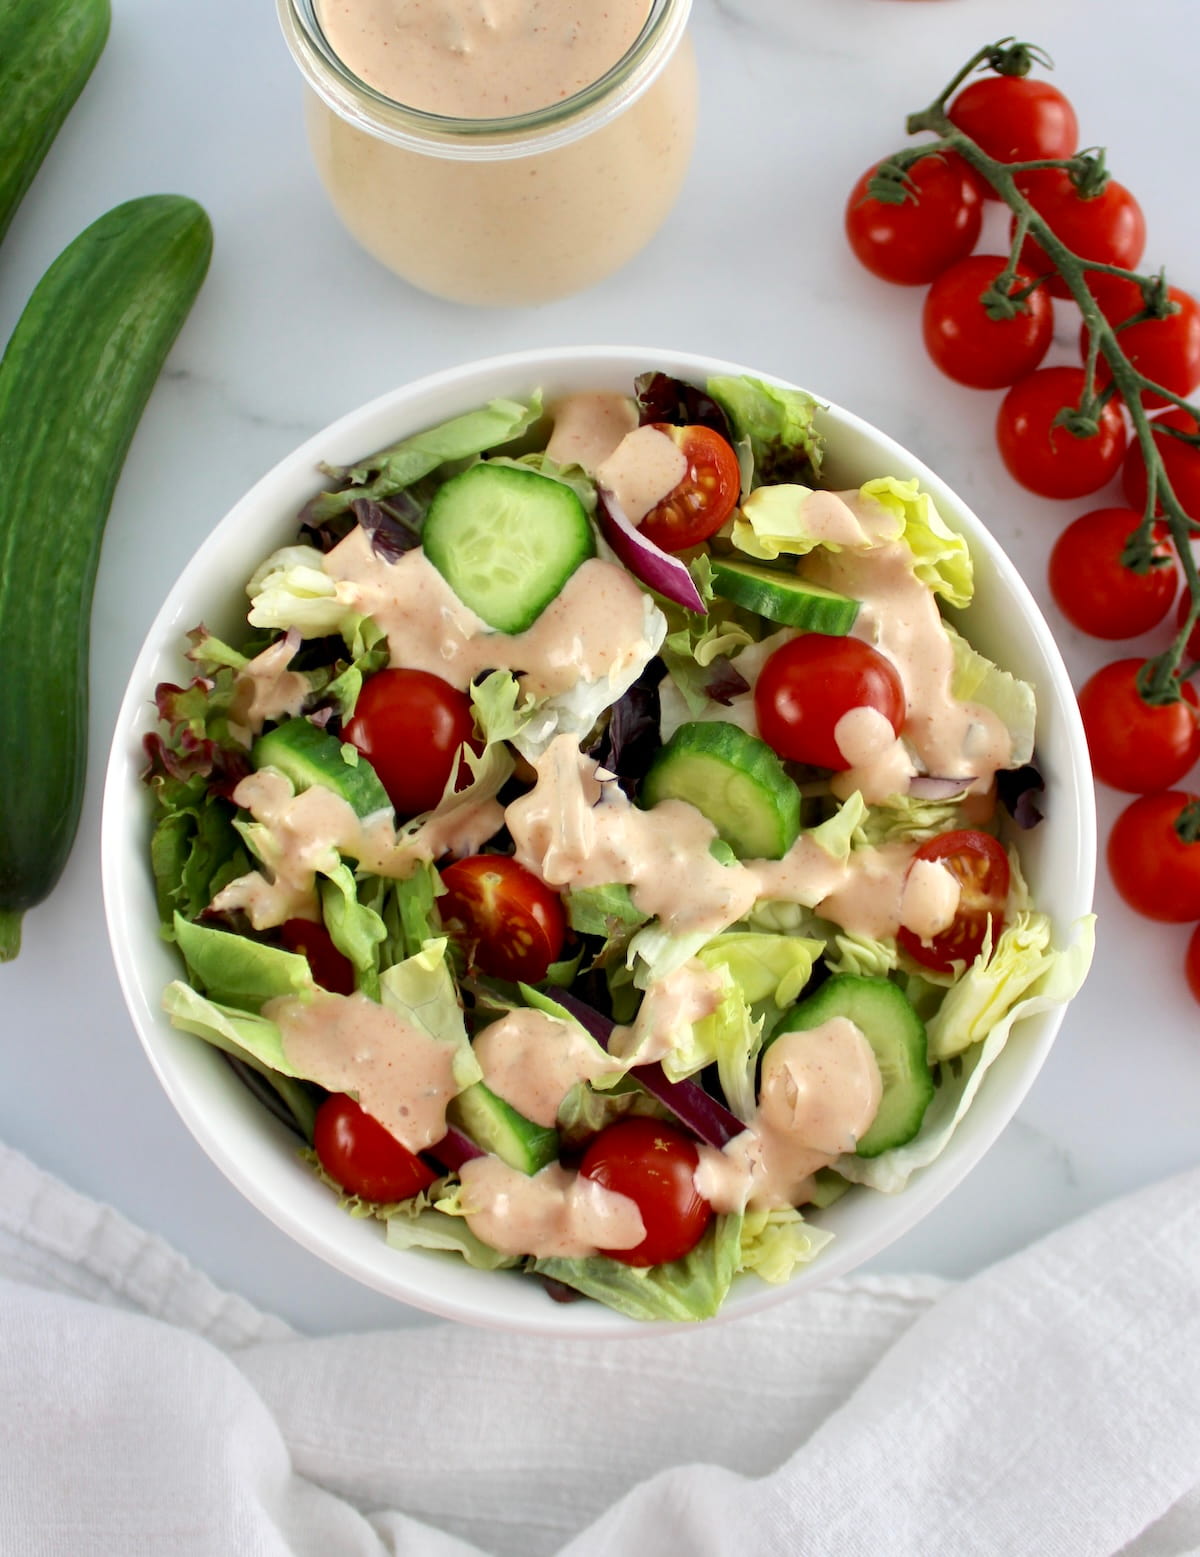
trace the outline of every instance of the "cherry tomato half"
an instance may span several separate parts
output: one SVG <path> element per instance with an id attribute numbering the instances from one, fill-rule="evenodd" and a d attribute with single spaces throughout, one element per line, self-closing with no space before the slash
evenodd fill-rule
<path id="1" fill-rule="evenodd" d="M 1011 874 L 1009 859 L 1002 845 L 988 833 L 964 828 L 938 836 L 918 846 L 913 860 L 937 861 L 954 876 L 960 887 L 959 901 L 952 924 L 927 943 L 911 930 L 902 926 L 897 937 L 899 946 L 920 965 L 939 972 L 952 972 L 955 962 L 973 963 L 983 947 L 990 919 L 994 941 L 1002 930 Z"/>
<path id="2" fill-rule="evenodd" d="M 949 265 L 969 254 L 978 239 L 982 219 L 979 186 L 968 165 L 952 151 L 919 159 L 908 172 L 917 197 L 892 206 L 866 194 L 873 167 L 863 174 L 852 189 L 845 211 L 845 229 L 851 248 L 861 263 L 881 279 L 898 284 L 913 285 L 929 283 Z"/>
<path id="3" fill-rule="evenodd" d="M 509 856 L 485 854 L 468 857 L 446 866 L 440 873 L 447 892 L 437 900 L 443 924 L 463 941 L 472 964 L 488 976 L 537 984 L 561 954 L 566 928 L 561 899 L 532 872 Z"/>
<path id="4" fill-rule="evenodd" d="M 1186 443 L 1160 430 L 1153 430 L 1152 435 L 1173 491 L 1184 510 L 1191 517 L 1200 519 L 1200 444 Z M 1122 484 L 1127 501 L 1139 514 L 1145 511 L 1147 484 L 1145 464 L 1140 445 L 1136 439 L 1131 443 L 1122 472 Z M 1152 419 L 1152 430 L 1171 426 L 1192 434 L 1197 433 L 1197 422 L 1183 409 L 1175 409 Z"/>
<path id="5" fill-rule="evenodd" d="M 1145 247 L 1146 232 L 1144 216 L 1136 198 L 1118 181 L 1110 178 L 1101 194 L 1085 199 L 1074 186 L 1065 170 L 1046 168 L 1022 176 L 1021 185 L 1032 205 L 1066 247 L 1081 258 L 1130 270 L 1136 269 Z M 1054 296 L 1069 297 L 1069 290 L 1038 243 L 1027 237 L 1020 256 L 1021 266 L 1038 276 L 1051 274 L 1047 285 Z"/>
<path id="6" fill-rule="evenodd" d="M 1175 394 L 1186 397 L 1200 384 L 1200 304 L 1189 294 L 1174 286 L 1168 288 L 1168 297 L 1178 305 L 1178 311 L 1160 319 L 1147 319 L 1121 330 L 1118 337 L 1121 348 L 1135 370 Z M 1146 407 L 1156 410 L 1171 403 L 1154 392 L 1143 391 L 1141 398 Z M 1103 388 L 1112 376 L 1105 358 L 1101 357 L 1097 365 L 1097 384 Z M 1109 322 L 1117 324 L 1143 310 L 1140 294 L 1130 309 Z M 1080 331 L 1080 353 L 1086 357 L 1089 333 L 1085 324 Z"/>
<path id="7" fill-rule="evenodd" d="M 1200 842 L 1186 842 L 1176 827 L 1186 807 L 1197 803 L 1198 797 L 1190 792 L 1169 790 L 1137 797 L 1120 813 L 1110 834 L 1107 853 L 1110 875 L 1119 893 L 1132 909 L 1145 917 L 1159 922 L 1178 923 L 1200 920 Z"/>
<path id="8" fill-rule="evenodd" d="M 1043 358 L 1054 334 L 1053 306 L 1045 289 L 1038 287 L 1025 300 L 1025 309 L 1009 320 L 990 319 L 979 298 L 1004 270 L 1007 260 L 999 255 L 974 255 L 957 262 L 935 279 L 925 299 L 922 318 L 924 343 L 932 360 L 947 376 L 969 387 L 992 389 L 1008 386 L 1034 370 Z M 1019 271 L 1010 291 L 1020 290 L 1035 278 Z"/>
<path id="9" fill-rule="evenodd" d="M 317 1109 L 313 1145 L 323 1170 L 348 1193 L 373 1202 L 388 1203 L 410 1199 L 434 1182 L 437 1174 L 421 1159 L 396 1140 L 384 1126 L 364 1111 L 356 1101 L 344 1094 L 332 1094 Z"/>
<path id="10" fill-rule="evenodd" d="M 298 918 L 286 920 L 279 928 L 284 947 L 291 952 L 303 954 L 309 962 L 314 981 L 328 991 L 347 996 L 355 991 L 355 977 L 353 965 L 345 955 L 338 950 L 324 924 Z"/>
<path id="11" fill-rule="evenodd" d="M 1137 676 L 1146 662 L 1140 658 L 1125 658 L 1102 667 L 1091 676 L 1079 691 L 1078 702 L 1096 778 L 1116 789 L 1137 793 L 1166 789 L 1178 782 L 1200 757 L 1200 725 L 1197 718 L 1197 697 L 1190 684 L 1182 684 L 1182 697 L 1174 703 L 1156 706 L 1146 702 L 1137 691 Z"/>
<path id="12" fill-rule="evenodd" d="M 1027 489 L 1048 498 L 1074 498 L 1086 495 L 1105 485 L 1118 469 L 1125 451 L 1126 434 L 1120 411 L 1111 400 L 1100 412 L 1098 433 L 1089 437 L 1077 437 L 1064 427 L 1052 425 L 1059 411 L 1079 405 L 1087 378 L 1082 368 L 1053 367 L 1038 370 L 1011 387 L 1002 402 L 997 416 L 996 433 L 1000 453 L 1011 475 Z"/>
<path id="13" fill-rule="evenodd" d="M 712 1216 L 712 1206 L 695 1189 L 694 1175 L 699 1159 L 695 1143 L 678 1127 L 647 1118 L 634 1117 L 616 1121 L 593 1139 L 584 1153 L 579 1172 L 609 1189 L 636 1202 L 647 1233 L 642 1242 L 630 1249 L 606 1251 L 612 1259 L 639 1267 L 668 1263 L 687 1254 L 701 1238 Z"/>
<path id="14" fill-rule="evenodd" d="M 1074 626 L 1099 639 L 1119 639 L 1137 636 L 1155 626 L 1167 616 L 1178 585 L 1178 569 L 1163 526 L 1156 526 L 1154 556 L 1161 560 L 1140 575 L 1121 562 L 1126 543 L 1142 518 L 1130 508 L 1108 507 L 1090 511 L 1073 520 L 1060 535 L 1051 552 L 1048 576 L 1051 593 L 1060 610 Z"/>
<path id="15" fill-rule="evenodd" d="M 1027 77 L 987 76 L 964 87 L 949 104 L 948 118 L 992 158 L 1007 163 L 1072 157 L 1078 147 L 1078 122 L 1072 105 L 1060 91 L 1048 82 Z"/>
<path id="16" fill-rule="evenodd" d="M 687 460 L 687 470 L 679 484 L 640 521 L 638 528 L 652 543 L 671 553 L 699 544 L 717 531 L 724 524 L 737 505 L 740 496 L 741 474 L 737 454 L 727 440 L 715 431 L 702 425 L 678 426 L 654 422 L 655 429 L 673 439 Z"/>
<path id="17" fill-rule="evenodd" d="M 842 772 L 850 766 L 835 739 L 839 720 L 850 711 L 867 705 L 884 715 L 898 735 L 906 716 L 906 698 L 898 672 L 887 658 L 858 638 L 806 633 L 781 645 L 766 661 L 754 689 L 755 709 L 760 736 L 784 759 Z"/>
<path id="18" fill-rule="evenodd" d="M 365 680 L 351 719 L 345 724 L 342 735 L 370 761 L 399 816 L 408 817 L 433 809 L 440 801 L 460 748 L 475 738 L 474 720 L 469 697 L 433 674 L 419 669 L 385 669 Z"/>

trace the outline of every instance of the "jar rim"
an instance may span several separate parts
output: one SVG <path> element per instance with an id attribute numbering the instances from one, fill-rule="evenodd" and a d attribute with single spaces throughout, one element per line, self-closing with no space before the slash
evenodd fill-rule
<path id="1" fill-rule="evenodd" d="M 286 42 L 307 83 L 334 113 L 372 136 L 424 154 L 459 160 L 500 160 L 552 150 L 575 141 L 613 119 L 646 91 L 671 57 L 686 28 L 693 0 L 653 0 L 639 35 L 624 55 L 596 80 L 570 96 L 535 110 L 510 116 L 466 119 L 413 108 L 394 100 L 362 80 L 334 53 L 317 16 L 316 0 L 277 0 L 278 15 Z"/>

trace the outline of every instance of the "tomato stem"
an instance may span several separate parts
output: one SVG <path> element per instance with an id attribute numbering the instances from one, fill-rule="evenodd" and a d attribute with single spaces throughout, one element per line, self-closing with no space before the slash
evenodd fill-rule
<path id="1" fill-rule="evenodd" d="M 1101 194 L 1109 178 L 1103 148 L 1091 148 L 1064 159 L 1040 159 L 1008 164 L 991 157 L 948 117 L 947 103 L 958 88 L 975 69 L 989 69 L 1003 75 L 1025 75 L 1034 63 L 1052 68 L 1051 60 L 1039 47 L 1007 37 L 978 49 L 929 106 L 906 117 L 908 134 L 930 132 L 938 138 L 932 145 L 908 148 L 887 161 L 902 170 L 930 151 L 954 150 L 986 181 L 1015 215 L 1015 227 L 1008 266 L 982 300 L 984 305 L 1013 278 L 1027 236 L 1038 243 L 1080 310 L 1088 339 L 1085 384 L 1078 407 L 1064 409 L 1058 420 L 1077 436 L 1094 436 L 1100 412 L 1110 399 L 1120 396 L 1129 415 L 1146 470 L 1147 500 L 1141 523 L 1125 550 L 1127 557 L 1143 558 L 1152 550 L 1155 523 L 1166 522 L 1193 604 L 1176 637 L 1166 651 L 1146 663 L 1142 692 L 1150 704 L 1169 703 L 1179 698 L 1179 672 L 1189 634 L 1200 617 L 1200 576 L 1190 542 L 1197 523 L 1186 514 L 1172 486 L 1143 404 L 1143 394 L 1152 393 L 1200 421 L 1200 407 L 1139 372 L 1122 350 L 1117 333 L 1133 320 L 1115 328 L 1103 315 L 1085 278 L 1088 272 L 1115 276 L 1139 284 L 1146 308 L 1138 318 L 1161 318 L 1174 311 L 1163 269 L 1150 276 L 1104 262 L 1091 262 L 1066 246 L 1018 186 L 1015 175 L 1047 168 L 1062 168 L 1085 199 Z M 1162 431 L 1200 447 L 1200 434 L 1165 426 Z M 1098 391 L 1095 377 L 1101 356 L 1109 366 L 1110 383 Z"/>

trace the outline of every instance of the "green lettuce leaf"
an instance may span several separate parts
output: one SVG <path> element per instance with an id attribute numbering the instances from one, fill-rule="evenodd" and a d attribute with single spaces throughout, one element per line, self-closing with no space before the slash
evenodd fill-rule
<path id="1" fill-rule="evenodd" d="M 953 697 L 960 701 L 980 704 L 995 713 L 1009 731 L 1012 743 L 1011 766 L 1019 767 L 1031 761 L 1033 755 L 1036 719 L 1036 703 L 1034 690 L 1029 684 L 999 668 L 971 646 L 966 639 L 949 625 L 945 624 L 952 643 L 954 658 L 954 670 L 951 690 Z"/>
<path id="2" fill-rule="evenodd" d="M 578 933 L 611 937 L 622 927 L 635 928 L 645 924 L 650 917 L 634 905 L 627 885 L 620 882 L 568 891 L 563 898 L 569 926 Z"/>
<path id="3" fill-rule="evenodd" d="M 986 1073 L 1007 1044 L 1015 1025 L 1026 1017 L 1063 1004 L 1077 993 L 1087 974 L 1094 948 L 1094 917 L 1089 915 L 1077 922 L 1073 944 L 1058 952 L 1050 948 L 1045 925 L 1022 925 L 1004 957 L 1010 973 L 989 976 L 978 962 L 943 1000 L 943 1008 L 961 985 L 968 984 L 977 967 L 981 971 L 953 1009 L 940 1039 L 958 1058 L 942 1068 L 942 1080 L 926 1113 L 919 1134 L 910 1142 L 869 1160 L 845 1154 L 833 1165 L 844 1178 L 890 1193 L 902 1190 L 913 1172 L 939 1157 L 971 1104 Z M 971 1047 L 961 1052 L 955 1049 L 966 1031 L 977 1031 Z M 930 1021 L 936 1027 L 939 1012 Z M 1031 982 L 1027 973 L 1037 970 Z"/>
<path id="4" fill-rule="evenodd" d="M 162 930 L 165 939 L 174 940 L 174 917 L 177 912 L 188 921 L 198 918 L 222 887 L 251 869 L 250 860 L 234 823 L 237 808 L 210 789 L 207 776 L 196 774 L 186 781 L 159 774 L 153 782 L 157 816 L 151 840 L 150 857 Z"/>
<path id="5" fill-rule="evenodd" d="M 379 951 L 388 934 L 382 915 L 358 897 L 358 884 L 349 866 L 342 862 L 321 881 L 319 889 L 324 922 L 336 949 L 349 959 L 355 971 L 357 988 L 374 999 L 378 999 Z"/>
<path id="6" fill-rule="evenodd" d="M 728 416 L 735 441 L 748 443 L 753 462 L 753 486 L 796 481 L 813 486 L 821 464 L 822 444 L 812 422 L 819 402 L 803 391 L 782 388 L 748 376 L 714 376 L 707 381 L 707 390 Z"/>
<path id="7" fill-rule="evenodd" d="M 681 1032 L 670 1052 L 662 1060 L 662 1068 L 669 1080 L 678 1081 L 694 1075 L 710 1064 L 716 1065 L 720 1083 L 730 1109 L 745 1121 L 752 1116 L 756 1101 L 755 1083 L 758 1057 L 762 1046 L 764 1024 L 762 1018 L 756 1018 L 744 994 L 725 968 L 723 989 L 717 1009 Z"/>
<path id="8" fill-rule="evenodd" d="M 860 841 L 875 847 L 901 841 L 922 842 L 961 826 L 961 796 L 939 801 L 895 794 L 882 803 L 873 805 L 867 809 L 860 826 Z"/>
<path id="9" fill-rule="evenodd" d="M 825 948 L 821 941 L 782 934 L 738 930 L 723 933 L 710 940 L 697 954 L 697 960 L 710 969 L 724 967 L 749 1003 L 771 1000 L 781 1009 L 795 1002 L 811 975 L 814 964 Z"/>
<path id="10" fill-rule="evenodd" d="M 719 1311 L 737 1270 L 741 1254 L 741 1214 L 716 1217 L 694 1250 L 682 1259 L 660 1266 L 632 1267 L 602 1255 L 581 1259 L 548 1258 L 532 1260 L 530 1269 L 573 1288 L 636 1320 L 697 1321 L 712 1317 Z"/>
<path id="11" fill-rule="evenodd" d="M 399 1249 L 418 1248 L 457 1254 L 476 1269 L 491 1270 L 516 1267 L 522 1261 L 517 1257 L 507 1256 L 490 1247 L 475 1235 L 465 1221 L 438 1208 L 427 1206 L 413 1213 L 400 1209 L 385 1217 L 386 1239 L 389 1247 Z"/>
<path id="12" fill-rule="evenodd" d="M 351 641 L 349 645 L 349 659 L 333 677 L 319 687 L 321 702 L 332 706 L 343 723 L 352 716 L 364 679 L 387 666 L 389 662 L 389 646 L 383 629 L 369 617 L 360 617 L 355 620 L 347 619 L 345 624 L 351 628 Z"/>
<path id="13" fill-rule="evenodd" d="M 307 957 L 236 934 L 190 922 L 177 913 L 174 923 L 175 938 L 193 980 L 217 1003 L 257 1013 L 269 999 L 310 993 L 316 989 Z"/>
<path id="14" fill-rule="evenodd" d="M 325 492 L 308 507 L 311 522 L 319 524 L 347 510 L 358 498 L 379 501 L 410 486 L 442 466 L 467 460 L 523 436 L 543 415 L 541 392 L 535 392 L 526 405 L 507 399 L 494 399 L 488 404 L 406 438 L 352 466 L 343 468 L 325 467 L 327 473 L 347 484 L 344 490 Z"/>
<path id="15" fill-rule="evenodd" d="M 454 1078 L 459 1091 L 482 1079 L 482 1071 L 470 1045 L 454 979 L 447 961 L 447 941 L 444 937 L 428 941 L 419 953 L 383 971 L 380 976 L 380 1002 L 418 1027 L 431 1037 L 455 1045 Z"/>
<path id="16" fill-rule="evenodd" d="M 283 1048 L 281 1032 L 276 1023 L 258 1014 L 221 1004 L 202 995 L 182 980 L 174 980 L 165 988 L 162 1006 L 174 1026 L 204 1039 L 215 1046 L 251 1064 L 261 1073 L 301 1079 L 288 1060 Z"/>
<path id="17" fill-rule="evenodd" d="M 805 1222 L 799 1211 L 792 1207 L 767 1210 L 747 1210 L 744 1215 L 739 1252 L 738 1271 L 752 1271 L 764 1281 L 776 1285 L 786 1282 L 800 1264 L 809 1263 L 835 1236 L 828 1231 Z"/>
<path id="18" fill-rule="evenodd" d="M 830 924 L 830 935 L 825 956 L 826 965 L 831 973 L 845 973 L 868 977 L 884 977 L 899 965 L 895 941 L 890 938 L 880 939 L 844 931 Z"/>
<path id="19" fill-rule="evenodd" d="M 814 527 L 810 514 L 810 500 L 814 495 L 814 488 L 798 485 L 758 487 L 740 507 L 733 522 L 731 536 L 732 543 L 739 550 L 759 560 L 774 561 L 782 555 L 804 556 L 818 547 L 835 552 L 843 550 L 845 543 L 865 548 L 873 543 L 847 506 L 844 517 L 847 533 L 855 538 L 844 543 L 827 538 L 822 525 Z M 822 501 L 829 502 L 829 494 L 822 494 Z"/>
<path id="20" fill-rule="evenodd" d="M 675 1116 L 647 1093 L 634 1081 L 623 1078 L 611 1089 L 600 1093 L 583 1081 L 575 1083 L 560 1103 L 556 1122 L 562 1145 L 569 1147 L 581 1147 L 610 1124 L 627 1115 L 636 1115 L 674 1122 Z"/>
<path id="21" fill-rule="evenodd" d="M 865 483 L 860 490 L 863 497 L 873 499 L 904 522 L 903 539 L 914 556 L 914 570 L 918 578 L 954 606 L 963 607 L 970 603 L 973 593 L 973 565 L 965 539 L 950 529 L 940 517 L 931 497 L 921 491 L 918 480 L 901 481 L 893 477 L 883 477 Z"/>
<path id="22" fill-rule="evenodd" d="M 516 677 L 510 671 L 496 670 L 490 672 L 470 689 L 470 697 L 477 725 L 487 743 L 513 740 L 524 729 L 536 707 L 536 701 L 531 695 L 523 694 Z"/>
<path id="23" fill-rule="evenodd" d="M 284 630 L 294 628 L 306 639 L 338 634 L 348 640 L 356 635 L 362 616 L 338 597 L 336 581 L 325 572 L 322 554 L 314 547 L 297 544 L 278 549 L 266 558 L 252 576 L 245 589 L 252 603 L 247 618 L 252 626 Z"/>

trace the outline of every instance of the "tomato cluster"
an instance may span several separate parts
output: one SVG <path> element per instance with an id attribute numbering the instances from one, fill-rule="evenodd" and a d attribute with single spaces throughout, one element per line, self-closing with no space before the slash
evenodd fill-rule
<path id="1" fill-rule="evenodd" d="M 909 198 L 897 206 L 870 196 L 867 186 L 879 167 L 868 170 L 853 187 L 845 211 L 846 233 L 854 253 L 872 273 L 895 284 L 928 286 L 921 318 L 927 354 L 946 375 L 967 387 L 1007 391 L 997 411 L 996 438 L 1003 461 L 1015 480 L 1039 495 L 1057 499 L 1085 497 L 1107 484 L 1125 464 L 1126 488 L 1145 490 L 1145 476 L 1136 442 L 1130 450 L 1126 416 L 1117 397 L 1103 404 L 1095 429 L 1071 430 L 1056 419 L 1079 405 L 1086 383 L 1087 329 L 1081 326 L 1078 363 L 1043 367 L 1054 333 L 1054 298 L 1069 298 L 1068 289 L 1040 245 L 1027 237 L 1008 293 L 1019 306 L 1005 318 L 1002 297 L 988 296 L 1009 263 L 1002 253 L 974 253 L 990 188 L 954 151 L 923 156 L 908 170 Z M 1070 158 L 1078 151 L 1078 124 L 1072 105 L 1054 85 L 1025 77 L 989 76 L 966 86 L 951 102 L 947 117 L 986 153 L 1004 163 Z M 1064 244 L 1082 259 L 1131 271 L 1140 262 L 1147 238 L 1144 217 L 1134 194 L 1110 177 L 1100 194 L 1082 194 L 1064 169 L 1044 168 L 1016 174 L 1017 186 Z M 1178 396 L 1200 386 L 1200 303 L 1179 288 L 1168 289 L 1174 313 L 1126 325 L 1146 308 L 1140 284 L 1119 276 L 1088 271 L 1089 287 L 1108 323 L 1121 328 L 1122 348 L 1135 369 Z M 1171 459 L 1197 467 L 1193 479 L 1200 488 L 1200 451 L 1174 442 Z M 1149 391 L 1142 396 L 1147 409 L 1161 409 L 1168 402 Z M 1101 358 L 1096 387 L 1103 390 L 1110 374 Z"/>
<path id="2" fill-rule="evenodd" d="M 1022 305 L 1008 318 L 994 287 L 1009 262 L 1002 254 L 976 253 L 983 204 L 993 193 L 958 154 L 924 156 L 910 171 L 913 199 L 891 206 L 868 195 L 869 170 L 852 190 L 844 218 L 854 254 L 876 275 L 900 285 L 928 285 L 921 321 L 927 354 L 947 376 L 969 387 L 1006 391 L 997 413 L 996 440 L 1005 466 L 1018 482 L 1044 498 L 1075 499 L 1091 495 L 1119 476 L 1125 499 L 1079 514 L 1060 533 L 1049 559 L 1049 592 L 1067 620 L 1084 633 L 1108 641 L 1135 638 L 1159 628 L 1179 597 L 1174 630 L 1182 629 L 1193 604 L 1165 523 L 1156 528 L 1137 572 L 1126 563 L 1127 548 L 1147 508 L 1147 467 L 1125 406 L 1115 394 L 1101 405 L 1094 428 L 1066 427 L 1057 418 L 1079 406 L 1086 386 L 1087 325 L 1080 323 L 1077 360 L 1044 366 L 1054 333 L 1055 299 L 1071 296 L 1042 247 L 1027 237 L 1009 293 Z M 1101 666 L 1079 691 L 1079 704 L 1096 780 L 1133 796 L 1109 836 L 1108 859 L 1112 880 L 1129 906 L 1149 918 L 1173 923 L 1200 920 L 1200 805 L 1181 784 L 1200 758 L 1200 700 L 1184 678 L 1173 701 L 1151 704 L 1144 694 L 1145 658 L 1128 655 Z M 1052 84 L 1023 77 L 989 76 L 962 89 L 949 105 L 948 118 L 990 157 L 1008 163 L 1072 158 L 1079 145 L 1078 121 L 1069 101 Z M 1168 288 L 1171 314 L 1127 323 L 1148 310 L 1140 281 L 1088 269 L 1088 288 L 1132 367 L 1172 395 L 1185 398 L 1200 386 L 1200 302 L 1179 287 Z M 1083 195 L 1063 169 L 1043 168 L 1014 174 L 1016 185 L 1064 245 L 1082 259 L 1132 272 L 1140 262 L 1147 238 L 1144 217 L 1133 193 L 1111 178 L 1099 194 Z M 1143 389 L 1141 399 L 1170 485 L 1186 514 L 1200 521 L 1200 446 L 1174 435 L 1197 433 L 1197 421 L 1161 395 Z M 1200 1001 L 1200 923 L 1185 958 L 1189 986 Z M 1200 660 L 1199 623 L 1184 650 L 1184 674 Z M 1112 375 L 1102 356 L 1097 363 L 1096 388 L 1104 391 Z"/>

